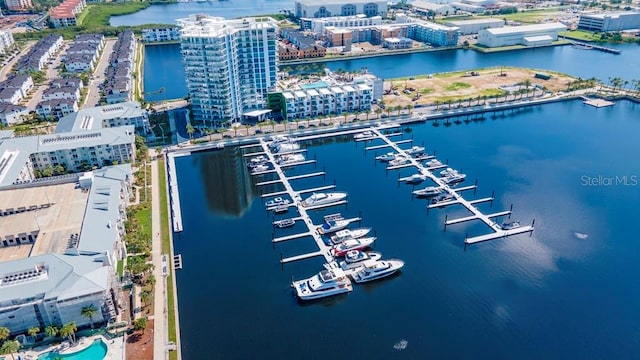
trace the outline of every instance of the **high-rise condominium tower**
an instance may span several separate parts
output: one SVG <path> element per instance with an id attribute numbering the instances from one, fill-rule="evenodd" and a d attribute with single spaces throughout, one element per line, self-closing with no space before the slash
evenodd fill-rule
<path id="1" fill-rule="evenodd" d="M 275 89 L 277 65 L 276 36 L 277 23 L 271 18 L 251 18 L 230 20 L 204 15 L 193 15 L 188 18 L 178 20 L 181 30 L 181 46 L 192 110 L 196 121 L 202 121 L 207 126 L 220 127 L 240 120 L 243 113 L 265 107 L 267 91 Z"/>

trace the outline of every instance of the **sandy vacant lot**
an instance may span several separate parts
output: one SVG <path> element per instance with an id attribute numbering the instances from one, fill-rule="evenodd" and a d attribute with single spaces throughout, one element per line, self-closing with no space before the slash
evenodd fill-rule
<path id="1" fill-rule="evenodd" d="M 523 88 L 527 78 L 530 82 L 529 88 L 533 89 L 536 85 L 544 88 L 552 92 L 565 90 L 569 82 L 576 79 L 566 75 L 551 72 L 509 67 L 484 69 L 476 70 L 477 76 L 472 76 L 471 71 L 465 72 L 446 73 L 420 76 L 411 78 L 384 81 L 385 94 L 383 100 L 387 106 L 423 105 L 470 99 L 503 95 L 505 91 L 499 88 L 503 86 L 516 86 L 520 83 Z M 551 79 L 547 80 L 535 78 L 536 72 L 552 75 Z"/>

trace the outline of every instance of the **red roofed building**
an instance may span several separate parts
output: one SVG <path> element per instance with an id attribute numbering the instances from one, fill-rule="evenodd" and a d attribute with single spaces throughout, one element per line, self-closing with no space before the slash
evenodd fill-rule
<path id="1" fill-rule="evenodd" d="M 76 21 L 76 17 L 86 6 L 86 0 L 64 0 L 63 3 L 57 6 L 51 10 L 50 15 L 50 21 L 53 27 L 57 28 L 62 27 L 74 26 L 77 25 Z"/>

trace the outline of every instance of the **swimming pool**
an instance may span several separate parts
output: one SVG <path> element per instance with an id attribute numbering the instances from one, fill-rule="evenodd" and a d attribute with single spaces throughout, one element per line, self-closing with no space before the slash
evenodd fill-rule
<path id="1" fill-rule="evenodd" d="M 43 354 L 38 357 L 38 360 L 52 360 L 56 359 L 73 360 L 103 360 L 107 352 L 107 345 L 101 339 L 96 339 L 90 346 L 80 351 L 73 353 L 66 354 L 62 355 L 55 352 L 50 352 Z"/>

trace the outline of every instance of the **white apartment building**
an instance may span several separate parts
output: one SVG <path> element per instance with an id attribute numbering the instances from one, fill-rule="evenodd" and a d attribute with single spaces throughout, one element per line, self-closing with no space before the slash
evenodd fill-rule
<path id="1" fill-rule="evenodd" d="M 267 91 L 274 89 L 276 84 L 277 58 L 276 36 L 277 22 L 271 18 L 250 18 L 229 20 L 205 15 L 193 15 L 189 18 L 177 20 L 181 30 L 181 46 L 191 107 L 195 120 L 213 127 L 220 127 L 232 122 L 239 121 L 244 113 L 265 108 Z"/>
<path id="2" fill-rule="evenodd" d="M 180 33 L 179 28 L 175 27 L 165 27 L 161 28 L 154 28 L 142 29 L 142 42 L 156 42 L 175 41 L 180 39 Z"/>
<path id="3" fill-rule="evenodd" d="M 0 102 L 0 125 L 7 126 L 16 124 L 24 122 L 24 118 L 29 114 L 27 107 L 15 105 L 10 103 L 6 103 Z"/>
<path id="4" fill-rule="evenodd" d="M 131 125 L 135 127 L 136 132 L 143 135 L 150 132 L 148 113 L 145 109 L 142 109 L 139 103 L 134 101 L 130 101 L 121 103 L 89 108 L 85 108 L 77 112 L 68 115 L 60 119 L 55 131 L 57 133 L 64 133 L 93 130 Z"/>
<path id="5" fill-rule="evenodd" d="M 5 54 L 7 50 L 10 46 L 14 44 L 14 38 L 11 32 L 10 31 L 0 30 L 0 54 Z"/>
<path id="6" fill-rule="evenodd" d="M 382 25 L 382 16 L 377 16 L 367 17 L 366 15 L 362 14 L 351 16 L 339 16 L 324 18 L 305 18 L 301 19 L 301 22 L 303 29 L 312 31 L 317 34 L 323 34 L 326 27 L 346 28 L 357 27 L 366 27 Z"/>
<path id="7" fill-rule="evenodd" d="M 103 128 L 96 130 L 21 137 L 6 139 L 0 142 L 0 187 L 7 186 L 20 182 L 35 180 L 33 170 L 43 170 L 49 166 L 53 167 L 64 164 L 66 168 L 75 172 L 81 171 L 87 166 L 95 166 L 99 168 L 115 161 L 122 164 L 131 162 L 135 160 L 135 135 L 133 125 L 111 128 Z"/>
<path id="8" fill-rule="evenodd" d="M 300 119 L 322 115 L 340 115 L 344 113 L 353 113 L 366 111 L 370 110 L 372 99 L 373 89 L 369 86 L 365 84 L 338 84 L 332 85 L 322 82 L 302 86 L 296 90 L 290 90 L 282 92 L 284 116 L 283 117 L 288 120 Z"/>
<path id="9" fill-rule="evenodd" d="M 5 4 L 6 4 L 8 10 L 13 11 L 23 11 L 33 7 L 32 2 L 31 0 L 5 0 Z"/>

